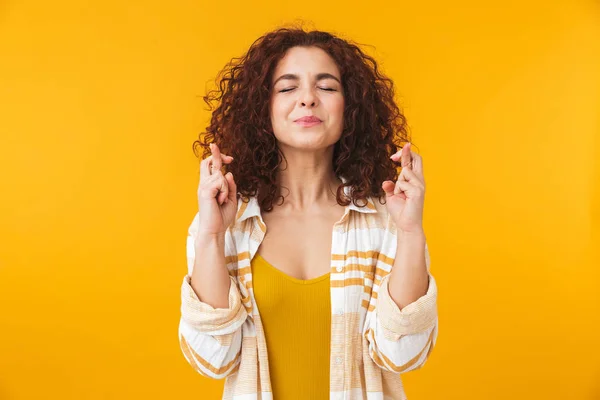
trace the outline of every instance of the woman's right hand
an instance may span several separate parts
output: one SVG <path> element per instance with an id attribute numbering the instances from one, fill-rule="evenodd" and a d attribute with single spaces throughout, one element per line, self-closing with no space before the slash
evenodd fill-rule
<path id="1" fill-rule="evenodd" d="M 198 191 L 199 221 L 199 225 L 198 236 L 211 236 L 224 235 L 228 227 L 233 223 L 237 210 L 237 189 L 231 171 L 224 175 L 221 170 L 223 163 L 228 164 L 233 161 L 233 157 L 221 154 L 217 144 L 211 143 L 210 147 L 212 155 L 201 161 L 200 170 L 200 179 Z"/>

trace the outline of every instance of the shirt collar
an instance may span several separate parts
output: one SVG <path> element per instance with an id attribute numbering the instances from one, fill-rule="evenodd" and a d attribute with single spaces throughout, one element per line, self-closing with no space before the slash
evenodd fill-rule
<path id="1" fill-rule="evenodd" d="M 256 196 L 250 196 L 248 202 L 240 201 L 238 203 L 238 208 L 236 216 L 236 223 L 241 222 L 251 217 L 258 216 L 262 221 L 262 217 L 259 204 Z M 344 215 L 348 214 L 350 209 L 362 213 L 377 213 L 377 209 L 371 196 L 366 197 L 367 203 L 363 206 L 357 206 L 352 202 L 346 207 Z M 348 197 L 350 193 L 350 187 L 344 187 L 344 192 Z M 347 182 L 347 179 L 340 177 L 343 183 Z"/>

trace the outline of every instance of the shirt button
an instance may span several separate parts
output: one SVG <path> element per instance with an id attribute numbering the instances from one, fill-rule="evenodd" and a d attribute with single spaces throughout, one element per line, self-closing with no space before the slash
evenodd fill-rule
<path id="1" fill-rule="evenodd" d="M 337 315 L 342 315 L 343 313 L 343 309 L 341 308 L 336 308 L 335 313 Z"/>
<path id="2" fill-rule="evenodd" d="M 343 268 L 342 266 L 338 266 L 337 268 L 336 266 L 336 271 L 339 272 L 340 272 L 344 269 Z"/>
<path id="3" fill-rule="evenodd" d="M 336 357 L 336 361 L 335 359 L 336 364 L 338 364 L 338 365 L 342 363 L 343 359 L 342 361 L 342 357 Z"/>

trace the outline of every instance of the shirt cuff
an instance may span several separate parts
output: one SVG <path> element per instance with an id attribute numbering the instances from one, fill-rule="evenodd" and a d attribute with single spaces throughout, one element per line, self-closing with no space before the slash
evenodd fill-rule
<path id="1" fill-rule="evenodd" d="M 402 336 L 423 332 L 431 328 L 436 323 L 437 317 L 437 287 L 434 277 L 428 272 L 429 281 L 427 293 L 412 303 L 408 304 L 401 310 L 391 297 L 389 293 L 388 282 L 391 274 L 386 275 L 382 280 L 379 288 L 376 309 L 377 316 L 382 327 L 388 331 L 389 336 L 393 337 L 397 340 Z"/>
<path id="2" fill-rule="evenodd" d="M 203 333 L 216 334 L 227 332 L 232 325 L 238 325 L 246 319 L 247 315 L 246 310 L 241 301 L 241 296 L 234 277 L 230 275 L 229 299 L 229 304 L 227 308 L 215 308 L 199 299 L 191 286 L 191 275 L 186 275 L 183 280 L 181 290 L 181 314 L 183 320 L 188 324 Z"/>

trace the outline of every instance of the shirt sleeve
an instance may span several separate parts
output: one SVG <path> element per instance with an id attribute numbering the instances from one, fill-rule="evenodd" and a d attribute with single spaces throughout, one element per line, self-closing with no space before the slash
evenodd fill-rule
<path id="1" fill-rule="evenodd" d="M 377 291 L 378 295 L 374 309 L 368 312 L 363 332 L 369 344 L 369 353 L 374 362 L 385 370 L 396 373 L 401 373 L 420 368 L 427 359 L 436 342 L 438 330 L 437 303 L 437 287 L 435 279 L 431 274 L 429 266 L 430 262 L 428 248 L 426 243 L 425 248 L 425 256 L 429 280 L 427 292 L 422 297 L 400 309 L 389 294 L 388 284 L 390 275 L 383 277 Z"/>
<path id="2" fill-rule="evenodd" d="M 205 376 L 216 379 L 222 379 L 236 372 L 239 368 L 242 347 L 243 325 L 247 318 L 248 314 L 241 300 L 241 295 L 234 277 L 230 275 L 230 282 L 227 308 L 215 308 L 199 299 L 191 285 L 191 274 L 195 257 L 194 243 L 196 230 L 195 225 L 199 219 L 197 214 L 188 231 L 187 246 L 188 272 L 184 277 L 181 287 L 181 314 L 179 326 L 179 337 L 180 347 L 186 360 L 199 373 Z"/>

